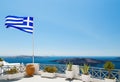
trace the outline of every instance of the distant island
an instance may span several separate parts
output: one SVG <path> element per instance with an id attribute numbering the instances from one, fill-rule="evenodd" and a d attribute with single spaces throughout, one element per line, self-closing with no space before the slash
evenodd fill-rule
<path id="1" fill-rule="evenodd" d="M 90 64 L 91 65 L 104 63 L 104 61 L 100 60 L 98 60 L 90 58 L 67 58 L 63 59 L 54 60 L 51 62 L 56 62 L 60 64 L 68 64 L 66 63 L 71 62 L 75 65 L 88 64 Z"/>

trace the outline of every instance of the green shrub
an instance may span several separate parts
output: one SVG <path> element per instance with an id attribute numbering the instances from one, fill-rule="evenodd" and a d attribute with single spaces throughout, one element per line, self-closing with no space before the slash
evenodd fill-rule
<path id="1" fill-rule="evenodd" d="M 48 66 L 44 68 L 44 72 L 54 73 L 57 72 L 57 68 L 54 66 Z"/>
<path id="2" fill-rule="evenodd" d="M 3 61 L 2 63 L 3 59 L 1 57 L 0 59 L 0 67 L 4 66 L 3 65 Z"/>
<path id="3" fill-rule="evenodd" d="M 6 74 L 13 74 L 18 73 L 18 69 L 15 67 L 11 68 L 10 70 L 6 71 Z"/>
<path id="4" fill-rule="evenodd" d="M 88 75 L 89 74 L 89 70 L 90 66 L 85 64 L 84 65 L 81 69 L 81 70 L 84 75 Z"/>
<path id="5" fill-rule="evenodd" d="M 3 61 L 2 57 L 1 59 L 0 57 L 0 61 Z"/>
<path id="6" fill-rule="evenodd" d="M 115 67 L 115 66 L 111 61 L 107 61 L 104 65 L 104 69 L 108 71 L 108 78 L 111 79 L 112 77 L 111 76 L 111 72 Z"/>

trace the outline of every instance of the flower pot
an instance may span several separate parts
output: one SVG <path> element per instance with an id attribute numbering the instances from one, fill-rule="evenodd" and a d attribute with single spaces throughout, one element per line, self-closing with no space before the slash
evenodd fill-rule
<path id="1" fill-rule="evenodd" d="M 1 81 L 3 82 L 5 81 L 3 81 L 1 80 L 16 80 L 20 79 L 24 77 L 24 73 L 16 73 L 14 74 L 9 74 L 1 75 L 0 77 L 0 82 L 1 82 Z M 5 82 L 8 82 L 10 81 L 6 81 Z"/>
<path id="2" fill-rule="evenodd" d="M 41 77 L 43 77 L 54 78 L 55 77 L 55 73 L 43 72 L 41 73 Z"/>
<path id="3" fill-rule="evenodd" d="M 66 72 L 66 78 L 70 78 L 70 79 L 74 78 L 74 71 L 67 71 L 66 69 L 65 74 Z"/>
<path id="4" fill-rule="evenodd" d="M 35 68 L 34 65 L 30 64 L 29 63 L 26 67 L 26 72 L 27 76 L 33 76 L 35 72 Z"/>
<path id="5" fill-rule="evenodd" d="M 82 81 L 86 82 L 90 82 L 90 75 L 85 75 L 83 74 L 81 75 Z"/>
<path id="6" fill-rule="evenodd" d="M 105 82 L 116 82 L 116 79 L 111 79 L 105 78 Z"/>
<path id="7" fill-rule="evenodd" d="M 3 61 L 0 61 L 0 67 L 3 66 Z"/>

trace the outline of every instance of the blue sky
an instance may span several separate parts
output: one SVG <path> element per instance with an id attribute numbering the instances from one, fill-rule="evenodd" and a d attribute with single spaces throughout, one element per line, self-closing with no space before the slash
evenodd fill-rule
<path id="1" fill-rule="evenodd" d="M 5 28 L 4 23 L 5 25 L 5 18 L 7 15 L 24 16 L 33 16 L 34 18 L 34 31 L 35 51 L 35 55 L 44 56 L 50 55 L 55 56 L 108 56 L 120 56 L 120 4 L 120 0 L 2 0 L 4 1 L 0 1 L 0 30 L 0 55 L 10 56 L 11 55 L 32 55 L 32 35 L 12 28 Z"/>

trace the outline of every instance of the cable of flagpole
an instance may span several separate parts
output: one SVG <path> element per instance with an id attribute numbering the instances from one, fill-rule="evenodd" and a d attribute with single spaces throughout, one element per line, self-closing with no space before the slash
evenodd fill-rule
<path id="1" fill-rule="evenodd" d="M 33 47 L 32 52 L 32 63 L 34 63 L 34 29 L 33 27 L 32 39 L 32 49 Z"/>

